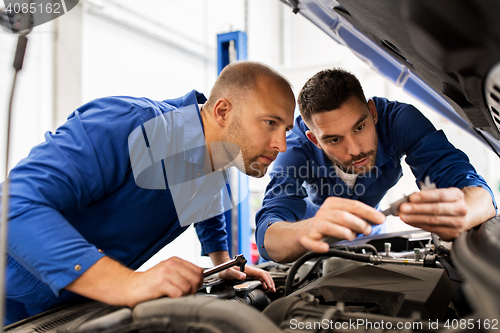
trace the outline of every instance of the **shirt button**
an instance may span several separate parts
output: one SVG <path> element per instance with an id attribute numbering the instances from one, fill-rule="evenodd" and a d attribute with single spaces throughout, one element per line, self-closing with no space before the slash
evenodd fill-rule
<path id="1" fill-rule="evenodd" d="M 218 186 L 219 186 L 219 183 L 217 181 L 215 185 Z"/>
<path id="2" fill-rule="evenodd" d="M 80 271 L 82 267 L 80 266 L 82 265 L 77 264 L 77 266 L 76 264 L 74 268 L 75 270 L 76 271 Z"/>
<path id="3" fill-rule="evenodd" d="M 104 253 L 103 250 L 99 249 L 98 248 L 98 252 L 103 253 Z"/>
<path id="4" fill-rule="evenodd" d="M 262 243 L 261 248 L 264 248 L 264 245 Z"/>
<path id="5" fill-rule="evenodd" d="M 197 177 L 200 177 L 202 175 L 199 173 L 197 173 Z"/>
<path id="6" fill-rule="evenodd" d="M 267 226 L 273 225 L 272 224 L 272 222 L 268 222 Z"/>

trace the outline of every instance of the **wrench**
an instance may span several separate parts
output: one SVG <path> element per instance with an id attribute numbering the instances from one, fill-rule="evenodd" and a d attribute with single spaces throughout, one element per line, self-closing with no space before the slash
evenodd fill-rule
<path id="1" fill-rule="evenodd" d="M 231 267 L 235 266 L 239 266 L 241 272 L 244 272 L 245 266 L 247 262 L 247 261 L 242 254 L 235 256 L 234 259 L 205 270 L 203 273 L 203 277 L 207 277 L 208 276 L 219 272 Z"/>

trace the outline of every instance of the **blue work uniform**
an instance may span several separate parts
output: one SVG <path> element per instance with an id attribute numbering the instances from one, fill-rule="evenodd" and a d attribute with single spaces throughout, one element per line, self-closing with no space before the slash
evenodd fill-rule
<path id="1" fill-rule="evenodd" d="M 203 95 L 193 90 L 183 97 L 159 102 L 144 98 L 112 97 L 97 99 L 77 109 L 55 133 L 46 133 L 45 142 L 33 148 L 28 157 L 22 160 L 10 173 L 10 195 L 7 272 L 7 300 L 6 323 L 11 323 L 80 297 L 63 289 L 105 255 L 135 270 L 163 247 L 185 231 L 189 223 L 181 224 L 168 184 L 166 162 L 159 159 L 155 165 L 164 185 L 154 189 L 139 185 L 131 163 L 131 133 L 139 133 L 147 153 L 153 151 L 151 144 L 152 136 L 166 133 L 168 137 L 164 146 L 202 147 L 206 146 L 198 105 L 207 101 Z M 212 216 L 195 227 L 202 246 L 202 254 L 227 250 L 224 215 Z M 199 177 L 204 175 L 203 167 L 206 163 L 206 149 L 186 149 L 180 156 L 186 164 Z M 157 127 L 148 129 L 146 125 L 153 120 Z M 167 133 L 176 133 L 173 137 Z"/>
<path id="2" fill-rule="evenodd" d="M 376 129 L 378 136 L 378 147 L 375 167 L 372 172 L 358 176 L 352 189 L 338 176 L 330 159 L 306 137 L 307 126 L 299 115 L 296 119 L 294 127 L 287 138 L 287 151 L 278 156 L 270 173 L 271 181 L 267 187 L 261 210 L 256 214 L 256 242 L 263 258 L 271 260 L 264 246 L 264 237 L 269 226 L 278 221 L 294 222 L 313 217 L 327 197 L 333 196 L 361 201 L 369 206 L 376 207 L 389 189 L 395 185 L 402 176 L 401 160 L 403 156 L 416 178 L 417 186 L 428 175 L 438 188 L 480 186 L 489 191 L 495 206 L 494 195 L 484 179 L 478 175 L 465 154 L 450 143 L 442 131 L 438 131 L 414 106 L 381 98 L 373 97 L 378 115 Z M 384 232 L 384 225 L 372 227 L 372 233 Z"/>

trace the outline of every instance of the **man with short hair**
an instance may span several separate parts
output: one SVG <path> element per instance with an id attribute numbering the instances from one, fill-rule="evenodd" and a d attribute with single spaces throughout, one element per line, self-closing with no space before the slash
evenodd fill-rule
<path id="1" fill-rule="evenodd" d="M 476 173 L 465 154 L 451 145 L 442 131 L 437 131 L 432 125 L 417 109 L 410 105 L 375 97 L 366 101 L 361 85 L 355 76 L 341 69 L 323 70 L 307 81 L 299 95 L 298 102 L 301 115 L 296 119 L 294 128 L 287 138 L 288 150 L 278 157 L 270 173 L 271 179 L 267 189 L 262 208 L 256 216 L 257 226 L 256 238 L 261 255 L 266 259 L 281 262 L 287 262 L 295 260 L 307 251 L 326 252 L 330 246 L 322 240 L 329 236 L 341 239 L 353 240 L 359 234 L 379 233 L 385 218 L 383 214 L 375 209 L 385 194 L 402 176 L 401 159 L 404 155 L 419 185 L 427 176 L 437 185 L 437 189 L 419 192 L 409 196 L 409 202 L 400 206 L 400 219 L 409 224 L 437 234 L 442 238 L 448 240 L 494 216 L 496 207 L 493 194 L 483 178 Z"/>
<path id="2" fill-rule="evenodd" d="M 164 296 L 176 297 L 196 293 L 203 281 L 203 269 L 176 257 L 164 261 L 144 272 L 134 271 L 160 249 L 184 232 L 189 224 L 195 223 L 203 254 L 208 254 L 215 265 L 229 260 L 223 211 L 232 208 L 226 187 L 226 169 L 233 165 L 251 176 L 262 177 L 278 153 L 286 151 L 286 133 L 293 125 L 295 99 L 288 81 L 275 71 L 262 64 L 251 62 L 237 62 L 226 67 L 217 79 L 208 100 L 195 90 L 180 98 L 162 101 L 153 101 L 145 98 L 113 97 L 97 99 L 79 107 L 55 133 L 47 133 L 45 142 L 37 146 L 10 172 L 9 235 L 7 273 L 7 305 L 6 322 L 11 323 L 36 314 L 76 298 L 80 295 L 110 304 L 133 307 L 140 302 Z M 247 266 L 244 273 L 261 281 L 265 289 L 274 290 L 274 283 L 267 272 Z M 245 274 L 231 268 L 218 275 L 223 278 L 245 278 Z"/>

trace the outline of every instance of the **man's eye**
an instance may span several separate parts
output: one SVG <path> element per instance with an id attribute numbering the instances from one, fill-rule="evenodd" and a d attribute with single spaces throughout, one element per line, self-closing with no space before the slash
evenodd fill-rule
<path id="1" fill-rule="evenodd" d="M 359 126 L 355 129 L 358 131 L 360 131 L 364 128 L 365 124 L 363 124 Z"/>
<path id="2" fill-rule="evenodd" d="M 339 142 L 341 140 L 338 138 L 334 138 L 330 140 L 331 143 L 335 143 L 334 144 Z"/>
<path id="3" fill-rule="evenodd" d="M 267 120 L 266 123 L 267 121 L 268 125 L 273 126 L 277 123 L 276 122 L 272 120 Z"/>

